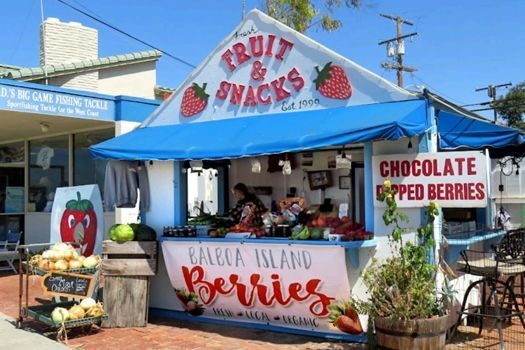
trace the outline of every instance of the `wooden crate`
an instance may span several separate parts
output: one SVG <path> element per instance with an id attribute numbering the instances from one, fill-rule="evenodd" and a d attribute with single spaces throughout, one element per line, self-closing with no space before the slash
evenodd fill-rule
<path id="1" fill-rule="evenodd" d="M 110 317 L 102 323 L 102 327 L 135 327 L 146 326 L 148 314 L 150 276 L 156 275 L 158 259 L 158 245 L 157 241 L 149 242 L 138 242 L 134 241 L 122 242 L 104 241 L 102 248 L 102 261 L 101 268 L 104 279 L 104 285 L 103 294 L 105 310 Z"/>

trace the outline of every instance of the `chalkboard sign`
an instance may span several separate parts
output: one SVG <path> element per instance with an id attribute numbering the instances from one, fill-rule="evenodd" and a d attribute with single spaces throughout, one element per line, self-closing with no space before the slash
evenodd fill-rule
<path id="1" fill-rule="evenodd" d="M 69 273 L 55 272 L 51 272 L 42 277 L 42 287 L 45 294 L 56 296 L 61 296 L 79 299 L 91 297 L 94 286 L 94 277 L 89 275 L 85 275 Z"/>

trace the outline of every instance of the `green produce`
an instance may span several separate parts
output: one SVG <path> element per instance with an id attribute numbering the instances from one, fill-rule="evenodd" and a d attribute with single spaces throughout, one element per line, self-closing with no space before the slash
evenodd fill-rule
<path id="1" fill-rule="evenodd" d="M 109 236 L 110 240 L 116 241 L 116 228 L 121 224 L 115 224 L 111 226 L 109 230 Z"/>
<path id="2" fill-rule="evenodd" d="M 67 309 L 59 307 L 57 307 L 52 311 L 51 316 L 51 317 L 54 323 L 57 324 L 62 323 L 68 320 L 69 318 L 69 313 Z"/>
<path id="3" fill-rule="evenodd" d="M 134 232 L 136 241 L 155 241 L 157 237 L 157 235 L 154 229 L 149 226 L 145 224 L 130 224 L 130 225 Z"/>
<path id="4" fill-rule="evenodd" d="M 319 240 L 323 238 L 323 231 L 325 231 L 321 228 L 311 228 L 310 231 L 310 238 L 314 240 Z"/>
<path id="5" fill-rule="evenodd" d="M 115 241 L 130 241 L 134 240 L 135 236 L 134 232 L 132 228 L 129 224 L 119 224 L 114 230 L 113 238 L 112 239 L 110 235 L 110 238 Z"/>
<path id="6" fill-rule="evenodd" d="M 308 240 L 310 237 L 310 232 L 308 228 L 309 227 L 304 227 L 300 232 L 296 233 L 291 236 L 291 239 L 298 240 Z"/>
<path id="7" fill-rule="evenodd" d="M 217 235 L 220 237 L 225 237 L 226 235 L 229 231 L 229 229 L 225 227 L 221 227 L 216 230 L 217 231 Z"/>
<path id="8" fill-rule="evenodd" d="M 304 225 L 299 224 L 295 226 L 292 229 L 292 236 L 299 234 L 304 228 Z"/>
<path id="9" fill-rule="evenodd" d="M 204 213 L 188 221 L 188 224 L 193 225 L 214 225 L 217 221 L 217 220 L 216 216 L 210 214 Z"/>

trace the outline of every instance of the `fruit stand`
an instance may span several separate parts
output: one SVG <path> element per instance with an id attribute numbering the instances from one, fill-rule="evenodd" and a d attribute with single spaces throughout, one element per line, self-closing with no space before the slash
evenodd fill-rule
<path id="1" fill-rule="evenodd" d="M 517 132 L 476 118 L 428 91 L 415 93 L 398 87 L 346 58 L 339 55 L 254 9 L 210 54 L 149 119 L 138 128 L 126 134 L 90 147 L 92 155 L 99 158 L 148 161 L 148 173 L 155 185 L 151 190 L 152 209 L 146 213 L 146 222 L 160 232 L 163 226 L 159 271 L 152 281 L 150 307 L 157 315 L 356 341 L 366 342 L 367 317 L 341 306 L 350 298 L 365 298 L 367 293 L 360 272 L 376 258 L 383 259 L 391 255 L 389 233 L 383 222 L 384 204 L 377 200 L 378 191 L 387 179 L 399 193 L 399 206 L 414 224 L 425 220 L 422 209 L 432 200 L 447 209 L 471 208 L 477 223 L 490 225 L 490 159 L 487 145 L 501 148 L 523 144 Z M 289 202 L 281 210 L 273 208 L 260 226 L 247 222 L 222 223 L 208 216 L 188 221 L 188 207 L 195 204 L 190 194 L 188 162 L 201 172 L 205 162 L 224 162 L 206 184 L 217 183 L 218 213 L 223 213 L 230 207 L 228 192 L 236 182 L 252 187 L 273 187 L 271 202 L 298 195 L 307 202 L 300 210 Z M 441 228 L 447 213 L 442 211 L 433 228 L 433 241 L 441 242 Z M 350 204 L 341 212 L 322 208 L 329 198 L 337 199 L 336 204 Z M 278 170 L 269 171 L 272 156 L 280 156 Z M 318 154 L 331 154 L 334 159 L 322 156 L 323 165 L 315 159 Z M 351 172 L 337 165 L 351 160 Z M 407 227 L 403 233 L 415 240 L 415 233 Z M 340 176 L 338 189 L 330 177 L 334 175 Z M 193 231 L 187 224 L 199 225 Z M 440 257 L 438 246 L 433 257 Z M 295 167 L 290 157 L 296 157 Z M 352 327 L 342 326 L 351 321 Z M 268 161 L 268 169 L 261 167 Z"/>
<path id="2" fill-rule="evenodd" d="M 69 329 L 78 327 L 89 328 L 94 325 L 100 325 L 108 316 L 104 311 L 102 304 L 96 302 L 98 286 L 100 258 L 94 255 L 87 257 L 79 256 L 71 245 L 64 243 L 46 243 L 19 246 L 19 316 L 16 324 L 17 328 L 22 328 L 24 321 L 28 318 L 46 325 L 52 332 L 56 332 L 56 340 L 61 341 L 67 341 L 67 333 Z M 41 276 L 41 286 L 45 295 L 58 299 L 65 297 L 71 300 L 64 302 L 56 302 L 52 301 L 48 304 L 33 306 L 29 306 L 29 275 Z M 51 246 L 40 254 L 32 254 L 31 250 Z"/>

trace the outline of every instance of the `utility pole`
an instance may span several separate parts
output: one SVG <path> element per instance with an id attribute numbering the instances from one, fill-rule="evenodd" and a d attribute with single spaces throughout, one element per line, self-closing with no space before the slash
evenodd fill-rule
<path id="1" fill-rule="evenodd" d="M 486 90 L 489 98 L 493 98 L 491 102 L 488 102 L 491 104 L 491 108 L 474 110 L 475 111 L 491 109 L 493 109 L 494 117 L 494 123 L 498 122 L 497 121 L 497 111 L 495 107 L 496 97 L 497 99 L 497 94 L 496 92 L 498 88 L 512 86 L 511 82 L 502 84 L 494 85 L 489 85 L 486 87 L 475 89 L 476 92 Z M 487 104 L 489 103 L 484 103 Z"/>
<path id="2" fill-rule="evenodd" d="M 386 69 L 392 69 L 397 70 L 397 82 L 398 86 L 403 87 L 403 72 L 413 72 L 417 70 L 416 68 L 412 67 L 404 66 L 403 61 L 403 57 L 405 53 L 404 43 L 403 39 L 415 36 L 419 33 L 415 32 L 407 35 L 402 35 L 402 24 L 413 26 L 413 23 L 409 21 L 398 16 L 393 16 L 382 14 L 379 15 L 390 20 L 395 20 L 397 29 L 396 33 L 396 37 L 382 41 L 377 44 L 381 45 L 386 44 L 387 46 L 387 56 L 389 57 L 396 56 L 397 64 L 387 63 L 383 63 L 382 67 Z M 395 50 L 392 45 L 393 41 L 397 44 Z"/>

